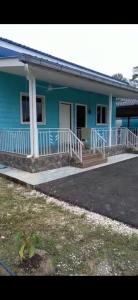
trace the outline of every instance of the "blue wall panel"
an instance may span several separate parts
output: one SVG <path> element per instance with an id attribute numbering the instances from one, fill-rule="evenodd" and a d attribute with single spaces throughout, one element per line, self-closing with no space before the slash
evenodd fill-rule
<path id="1" fill-rule="evenodd" d="M 108 96 L 79 90 L 71 88 L 60 90 L 47 91 L 47 83 L 41 81 L 37 81 L 37 94 L 45 96 L 46 104 L 46 124 L 38 127 L 52 128 L 59 127 L 59 102 L 69 102 L 73 103 L 73 110 L 74 122 L 73 126 L 75 127 L 75 103 L 88 105 L 88 111 L 92 111 L 87 116 L 87 127 L 96 127 L 96 104 L 104 104 L 108 105 L 109 100 Z M 24 128 L 29 126 L 27 125 L 22 125 L 20 119 L 20 92 L 28 92 L 28 81 L 23 77 L 2 72 L 0 72 L 0 128 Z M 116 108 L 115 99 L 113 99 L 113 105 L 112 126 L 115 127 L 116 113 Z M 99 125 L 99 127 L 106 127 L 106 125 Z"/>

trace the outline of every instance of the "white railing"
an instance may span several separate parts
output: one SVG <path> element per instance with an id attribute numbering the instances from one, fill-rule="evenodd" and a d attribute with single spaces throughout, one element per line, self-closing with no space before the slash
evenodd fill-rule
<path id="1" fill-rule="evenodd" d="M 124 145 L 126 145 L 127 139 L 127 128 L 112 128 L 111 135 L 111 146 Z M 109 147 L 109 142 L 110 130 L 108 129 L 99 128 L 97 129 L 94 128 L 99 135 L 104 138 L 105 142 L 105 147 Z"/>
<path id="2" fill-rule="evenodd" d="M 58 128 L 49 128 L 47 129 L 39 129 L 38 131 L 39 151 L 39 155 L 42 156 L 55 154 L 64 153 L 68 153 L 72 156 L 73 153 L 77 156 L 80 161 L 82 162 L 82 150 L 83 144 L 79 139 L 70 129 Z"/>
<path id="3" fill-rule="evenodd" d="M 138 147 L 138 136 L 134 134 L 131 130 L 127 129 L 127 146 L 130 146 L 136 148 Z"/>
<path id="4" fill-rule="evenodd" d="M 91 129 L 91 139 L 90 137 L 91 146 L 90 144 L 91 151 L 92 149 L 94 154 L 96 151 L 97 150 L 102 153 L 105 158 L 105 150 L 106 140 L 98 133 L 96 129 Z"/>
<path id="5" fill-rule="evenodd" d="M 47 129 L 39 129 L 38 132 L 39 151 L 39 155 L 42 156 L 54 154 L 64 153 L 68 153 L 70 152 L 69 145 L 70 133 L 68 129 L 49 128 Z"/>
<path id="6" fill-rule="evenodd" d="M 26 129 L 0 129 L 0 152 L 6 152 L 15 153 L 23 155 L 29 155 L 30 153 L 30 131 Z"/>
<path id="7" fill-rule="evenodd" d="M 72 157 L 72 152 L 76 155 L 78 159 L 82 162 L 82 150 L 84 146 L 84 145 L 78 137 L 70 130 L 69 129 L 70 135 L 70 153 Z"/>
<path id="8" fill-rule="evenodd" d="M 138 128 L 131 127 L 133 128 L 129 127 L 128 129 L 137 136 L 138 136 Z"/>
<path id="9" fill-rule="evenodd" d="M 38 135 L 39 155 L 42 156 L 63 153 L 68 153 L 72 156 L 73 152 L 77 157 L 82 163 L 82 150 L 83 144 L 75 134 L 69 129 L 50 128 L 46 129 L 40 129 L 39 127 L 38 131 Z M 19 154 L 27 156 L 30 155 L 31 151 L 30 140 L 30 130 L 28 129 L 0 129 L 0 152 L 6 152 Z"/>
<path id="10" fill-rule="evenodd" d="M 94 152 L 97 150 L 101 152 L 105 155 L 105 148 L 109 146 L 109 129 L 95 128 L 90 129 L 90 133 L 88 131 L 86 141 L 83 143 L 70 129 L 55 128 L 41 129 L 39 127 L 38 132 L 39 155 L 43 156 L 62 153 L 69 153 L 72 157 L 73 153 L 82 163 L 82 151 L 85 142 L 86 147 L 90 148 Z M 0 129 L 0 152 L 6 152 L 15 153 L 27 156 L 31 154 L 30 139 L 30 129 Z M 124 145 L 134 147 L 138 147 L 138 135 L 134 134 L 133 132 L 126 128 L 112 128 L 111 137 L 111 146 Z"/>
<path id="11" fill-rule="evenodd" d="M 135 131 L 133 132 L 127 128 L 112 128 L 111 133 L 111 146 L 117 146 L 121 145 L 134 147 L 134 148 L 138 147 L 138 135 L 134 134 L 137 132 Z M 92 129 L 93 135 L 95 131 L 96 133 L 100 135 L 95 135 L 94 139 L 96 140 L 95 145 L 92 147 L 97 147 L 98 149 L 98 143 L 101 143 L 100 139 L 102 137 L 104 140 L 104 145 L 105 147 L 109 147 L 109 129 L 104 129 L 100 128 L 98 129 Z M 98 137 L 100 136 L 100 138 Z"/>

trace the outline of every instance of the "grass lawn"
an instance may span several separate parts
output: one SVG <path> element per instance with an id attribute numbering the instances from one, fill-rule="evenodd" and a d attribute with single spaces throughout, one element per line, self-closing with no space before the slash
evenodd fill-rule
<path id="1" fill-rule="evenodd" d="M 40 249 L 45 250 L 52 263 L 53 269 L 51 274 L 49 270 L 49 275 L 138 275 L 138 235 L 136 233 L 125 235 L 115 231 L 109 226 L 108 228 L 101 225 L 97 225 L 87 220 L 85 213 L 78 214 L 52 202 L 48 201 L 48 197 L 44 196 L 30 189 L 19 184 L 14 183 L 0 176 L 0 260 L 5 262 L 17 275 L 31 275 L 30 270 L 26 271 L 20 267 L 15 238 L 16 233 L 24 231 L 29 235 L 31 233 L 36 233 L 41 237 Z M 37 274 L 37 270 L 33 271 L 33 275 Z"/>

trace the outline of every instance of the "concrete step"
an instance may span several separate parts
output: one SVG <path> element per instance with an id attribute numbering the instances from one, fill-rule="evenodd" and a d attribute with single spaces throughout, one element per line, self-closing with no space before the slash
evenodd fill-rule
<path id="1" fill-rule="evenodd" d="M 101 153 L 94 154 L 90 153 L 86 153 L 88 154 L 83 154 L 82 156 L 82 160 L 92 159 L 103 158 L 103 154 Z"/>
<path id="2" fill-rule="evenodd" d="M 100 164 L 102 164 L 106 162 L 107 162 L 107 158 L 104 159 L 102 158 L 97 159 L 99 158 L 95 159 L 91 160 L 92 159 L 82 161 L 82 163 L 80 162 L 73 163 L 73 166 L 80 168 L 85 168 L 93 166 Z"/>
<path id="3" fill-rule="evenodd" d="M 92 154 L 92 151 L 87 149 L 83 149 L 82 152 L 84 154 Z"/>
<path id="4" fill-rule="evenodd" d="M 100 164 L 102 164 L 108 161 L 107 160 L 105 157 L 105 159 L 101 159 L 89 160 L 83 161 L 80 165 L 81 168 L 85 168 L 93 166 Z"/>
<path id="5" fill-rule="evenodd" d="M 82 149 L 82 153 L 84 154 L 88 154 L 86 153 L 90 154 L 97 154 L 101 153 L 101 151 L 100 153 L 97 149 L 95 153 L 93 153 L 93 151 L 89 149 Z"/>
<path id="6" fill-rule="evenodd" d="M 82 162 L 90 162 L 88 161 L 92 162 L 96 161 L 101 160 L 104 158 L 102 157 L 86 157 L 82 159 Z"/>

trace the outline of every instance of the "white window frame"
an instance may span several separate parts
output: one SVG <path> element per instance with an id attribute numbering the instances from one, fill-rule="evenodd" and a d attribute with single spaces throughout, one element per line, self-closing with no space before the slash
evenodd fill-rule
<path id="1" fill-rule="evenodd" d="M 99 125 L 107 125 L 109 123 L 108 116 L 108 105 L 101 104 L 97 104 L 96 107 L 96 123 L 97 127 Z M 97 107 L 100 106 L 101 108 L 104 107 L 106 108 L 106 122 L 104 123 L 97 123 Z"/>
<path id="2" fill-rule="evenodd" d="M 38 97 L 42 99 L 42 122 L 37 122 L 37 124 L 41 125 L 45 125 L 46 123 L 46 111 L 45 96 L 43 95 L 38 95 L 37 93 L 36 97 Z M 29 93 L 27 93 L 21 92 L 20 95 L 20 116 L 21 124 L 25 125 L 26 124 L 30 124 L 30 122 L 24 122 L 23 119 L 22 102 L 22 96 L 28 96 L 29 98 Z"/>

